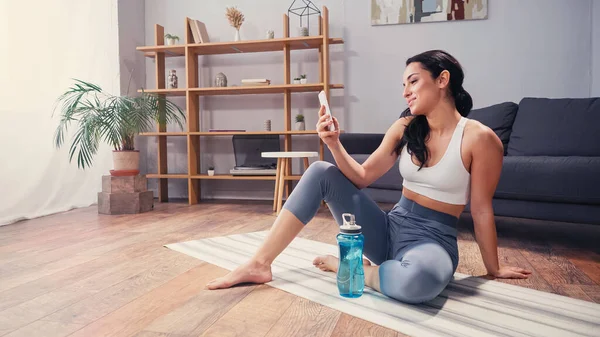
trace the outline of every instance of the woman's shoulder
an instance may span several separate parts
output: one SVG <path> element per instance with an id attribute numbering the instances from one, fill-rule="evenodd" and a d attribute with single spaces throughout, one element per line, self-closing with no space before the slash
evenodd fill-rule
<path id="1" fill-rule="evenodd" d="M 463 140 L 469 144 L 473 146 L 482 146 L 489 149 L 490 147 L 503 149 L 503 145 L 500 139 L 497 135 L 491 128 L 480 122 L 476 120 L 467 118 L 466 117 L 467 121 L 465 125 Z"/>

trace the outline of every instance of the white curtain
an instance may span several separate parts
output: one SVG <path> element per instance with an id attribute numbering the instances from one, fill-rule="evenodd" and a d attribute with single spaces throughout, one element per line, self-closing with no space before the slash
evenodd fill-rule
<path id="1" fill-rule="evenodd" d="M 58 111 L 52 116 L 56 100 L 73 82 L 73 77 L 97 84 L 110 93 L 118 94 L 120 90 L 117 0 L 78 0 L 26 1 L 0 0 L 0 143 L 0 225 L 91 205 L 97 202 L 97 194 L 101 189 L 101 176 L 109 173 L 112 166 L 112 154 L 109 146 L 103 145 L 94 159 L 94 167 L 84 170 L 78 169 L 76 161 L 68 162 L 68 147 L 76 125 L 72 125 L 62 148 L 58 151 L 54 146 L 53 136 L 59 120 Z"/>

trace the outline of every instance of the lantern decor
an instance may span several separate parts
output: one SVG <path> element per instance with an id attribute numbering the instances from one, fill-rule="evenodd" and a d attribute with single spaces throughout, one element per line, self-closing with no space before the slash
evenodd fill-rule
<path id="1" fill-rule="evenodd" d="M 288 18 L 292 13 L 300 17 L 300 35 L 305 36 L 309 36 L 310 18 L 311 15 L 320 15 L 321 13 L 319 9 L 315 6 L 311 0 L 294 0 L 288 9 Z M 303 26 L 303 18 L 306 17 L 306 27 Z M 288 32 L 289 30 L 289 22 L 288 24 Z"/>

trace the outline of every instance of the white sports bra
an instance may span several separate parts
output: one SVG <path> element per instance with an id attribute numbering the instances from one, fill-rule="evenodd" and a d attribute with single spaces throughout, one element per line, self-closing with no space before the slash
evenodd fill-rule
<path id="1" fill-rule="evenodd" d="M 403 147 L 400 157 L 399 166 L 400 173 L 403 179 L 403 186 L 412 191 L 429 198 L 450 204 L 467 205 L 470 194 L 470 173 L 465 169 L 461 155 L 461 149 L 462 137 L 467 120 L 465 117 L 461 117 L 452 136 L 445 153 L 438 163 L 430 167 L 424 167 L 418 171 L 419 167 L 414 164 L 407 150 L 406 146 Z"/>

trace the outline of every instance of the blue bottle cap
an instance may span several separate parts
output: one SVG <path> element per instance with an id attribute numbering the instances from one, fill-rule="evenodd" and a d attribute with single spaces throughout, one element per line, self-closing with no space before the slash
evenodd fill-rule
<path id="1" fill-rule="evenodd" d="M 343 220 L 343 224 L 344 225 L 340 226 L 340 230 L 342 233 L 353 234 L 360 234 L 361 232 L 361 226 L 357 225 L 355 221 L 355 217 L 353 214 L 347 213 L 343 213 L 342 216 Z"/>

